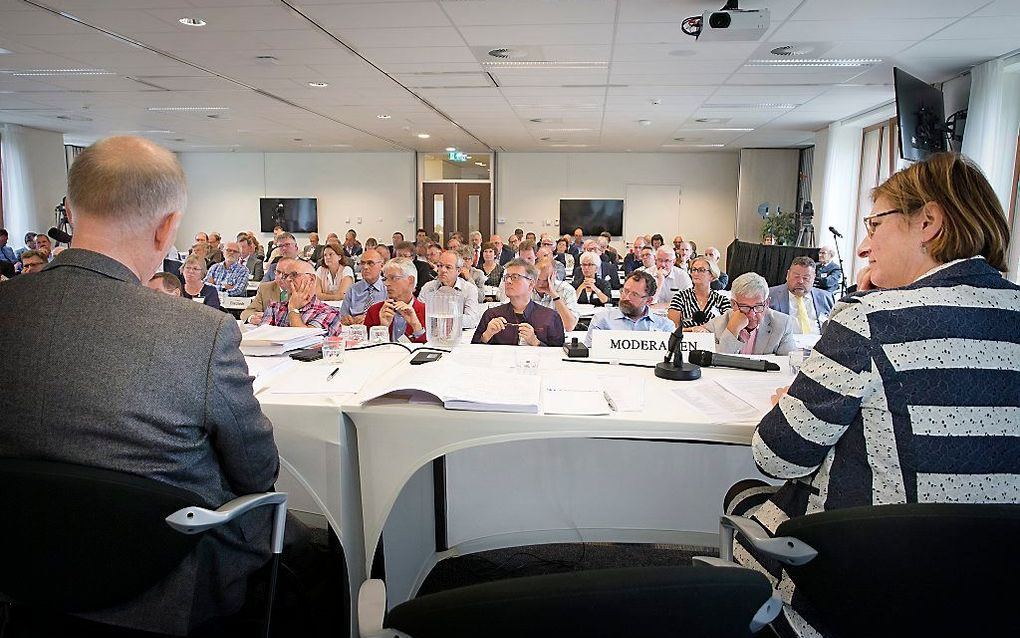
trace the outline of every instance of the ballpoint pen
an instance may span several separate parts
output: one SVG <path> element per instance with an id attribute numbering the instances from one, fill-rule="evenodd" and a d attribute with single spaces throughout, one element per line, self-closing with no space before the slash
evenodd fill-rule
<path id="1" fill-rule="evenodd" d="M 326 380 L 327 382 L 331 380 L 339 371 L 339 367 L 337 367 L 328 375 Z"/>

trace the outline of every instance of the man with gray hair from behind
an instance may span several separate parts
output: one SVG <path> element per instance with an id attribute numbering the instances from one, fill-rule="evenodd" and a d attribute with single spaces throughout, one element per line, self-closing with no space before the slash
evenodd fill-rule
<path id="1" fill-rule="evenodd" d="M 154 293 L 143 286 L 161 266 L 181 222 L 187 201 L 184 171 L 173 153 L 143 138 L 123 136 L 102 139 L 78 154 L 68 173 L 67 215 L 74 228 L 74 245 L 55 258 L 48 268 L 30 277 L 18 277 L 0 287 L 0 348 L 11 361 L 28 361 L 55 348 L 83 348 L 66 365 L 40 366 L 30 375 L 10 375 L 0 396 L 0 457 L 60 461 L 148 477 L 190 492 L 214 507 L 241 495 L 272 490 L 280 464 L 271 426 L 252 393 L 252 379 L 239 349 L 240 331 L 231 315 L 173 296 Z M 81 614 L 89 619 L 143 631 L 183 635 L 214 617 L 235 613 L 245 601 L 249 579 L 270 557 L 271 510 L 249 512 L 242 521 L 204 532 L 194 550 L 162 580 L 123 605 Z M 61 299 L 44 313 L 37 312 L 39 298 Z"/>
<path id="2" fill-rule="evenodd" d="M 731 308 L 705 325 L 710 332 L 714 333 L 718 352 L 727 354 L 776 355 L 787 355 L 796 347 L 793 328 L 793 321 L 790 316 L 771 309 L 768 304 L 769 288 L 767 281 L 757 273 L 749 272 L 741 275 L 732 281 Z"/>

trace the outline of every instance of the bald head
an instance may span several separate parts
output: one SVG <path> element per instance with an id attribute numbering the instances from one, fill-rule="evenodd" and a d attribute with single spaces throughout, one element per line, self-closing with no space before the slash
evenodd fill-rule
<path id="1" fill-rule="evenodd" d="M 100 218 L 103 222 L 138 228 L 151 226 L 169 212 L 182 212 L 187 204 L 186 183 L 183 170 L 173 153 L 143 138 L 131 136 L 117 136 L 103 139 L 86 148 L 74 161 L 68 173 L 68 201 L 75 216 Z"/>

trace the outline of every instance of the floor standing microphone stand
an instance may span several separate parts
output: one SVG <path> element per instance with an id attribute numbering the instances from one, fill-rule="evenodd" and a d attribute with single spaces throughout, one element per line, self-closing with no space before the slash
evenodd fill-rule
<path id="1" fill-rule="evenodd" d="M 847 276 L 845 271 L 838 240 L 835 232 L 833 231 L 834 243 L 841 272 L 840 285 L 840 294 L 839 299 L 846 295 L 846 290 L 847 286 L 846 281 Z"/>

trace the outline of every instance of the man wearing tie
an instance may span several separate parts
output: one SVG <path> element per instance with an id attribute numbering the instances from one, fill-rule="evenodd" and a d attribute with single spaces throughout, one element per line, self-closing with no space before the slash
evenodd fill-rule
<path id="1" fill-rule="evenodd" d="M 469 235 L 469 240 L 473 255 L 472 266 L 478 268 L 482 262 L 481 250 L 482 240 L 482 234 L 478 231 L 472 231 Z"/>
<path id="2" fill-rule="evenodd" d="M 802 256 L 794 259 L 788 269 L 786 283 L 769 288 L 770 308 L 793 317 L 794 331 L 799 334 L 819 334 L 834 305 L 834 298 L 832 294 L 824 290 L 814 287 L 815 275 L 815 263 L 810 257 Z"/>

